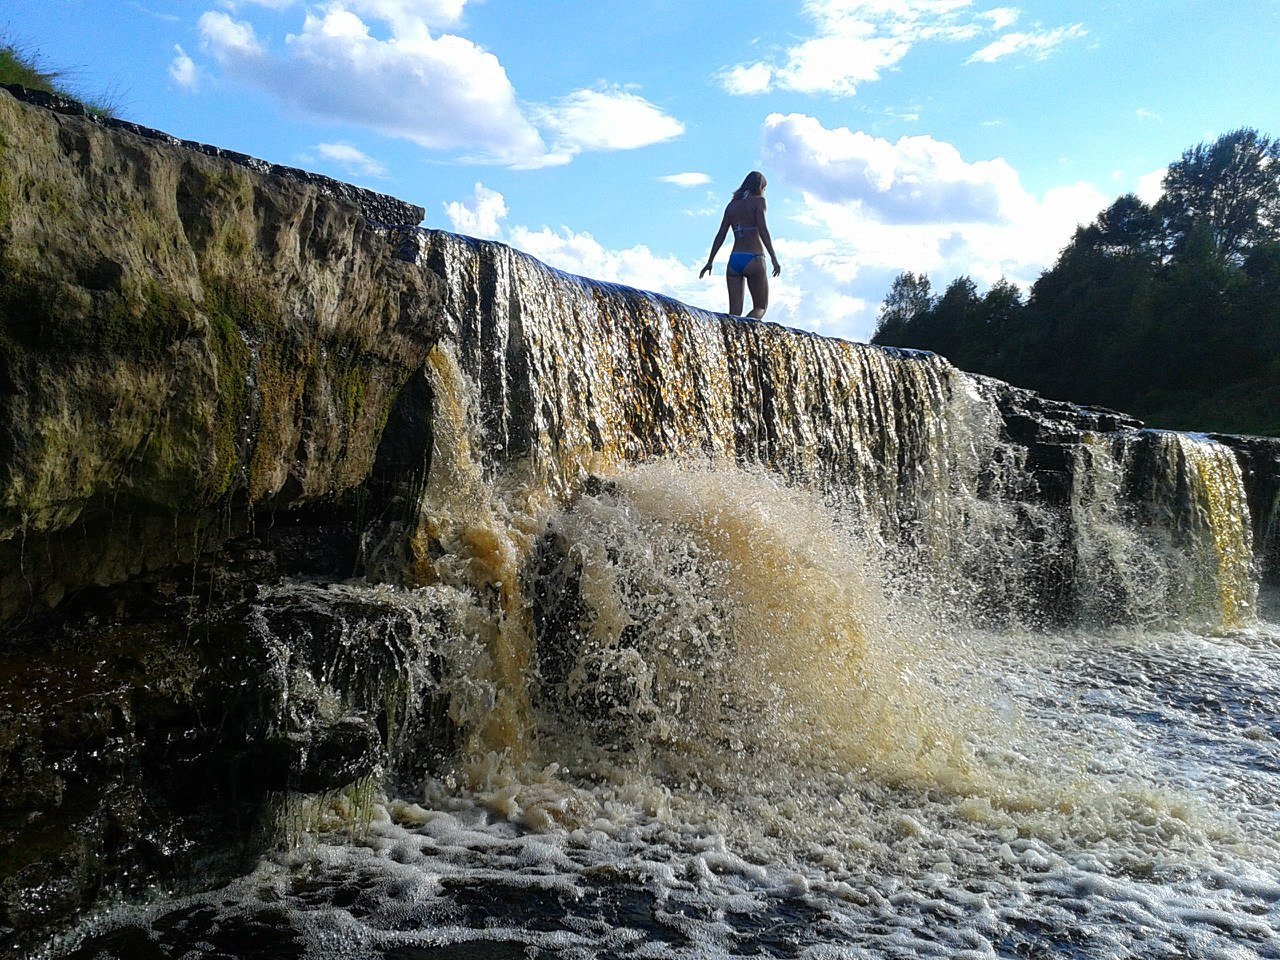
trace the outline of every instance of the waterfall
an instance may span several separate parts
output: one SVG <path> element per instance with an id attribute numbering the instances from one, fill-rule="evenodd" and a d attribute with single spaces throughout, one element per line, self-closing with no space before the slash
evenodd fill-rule
<path id="1" fill-rule="evenodd" d="M 236 166 L 131 125 L 33 111 L 0 92 L 0 121 L 15 158 L 9 257 L 8 513 L 0 607 L 6 625 L 0 734 L 7 835 L 0 857 L 0 954 L 67 929 L 42 955 L 391 956 L 550 953 L 587 956 L 790 955 L 1280 955 L 1276 784 L 1280 648 L 1257 587 L 1280 564 L 1280 442 L 1171 433 L 960 371 L 933 353 L 868 346 L 695 309 L 662 296 L 563 274 L 501 244 L 377 222 L 416 222 L 414 208 L 246 161 Z M 85 335 L 71 354 L 52 328 Z"/>
<path id="2" fill-rule="evenodd" d="M 1203 438 L 1124 429 L 1054 438 L 1054 449 L 1065 451 L 1066 497 L 1054 500 L 1025 443 L 1013 441 L 1000 405 L 1000 384 L 960 372 L 934 354 L 873 347 L 698 310 L 664 297 L 563 274 L 507 247 L 425 230 L 417 236 L 417 262 L 442 278 L 448 343 L 474 392 L 476 448 L 484 475 L 556 499 L 571 498 L 587 478 L 657 458 L 769 468 L 797 487 L 816 490 L 857 518 L 866 538 L 892 555 L 903 576 L 973 616 L 1038 620 L 1078 617 L 1137 622 L 1207 614 L 1229 627 L 1248 618 L 1254 600 L 1252 550 L 1241 474 L 1228 449 Z"/>
<path id="3" fill-rule="evenodd" d="M 443 627 L 423 648 L 438 651 L 445 633 L 462 672 L 446 683 L 437 666 L 428 684 L 437 706 L 398 705 L 398 715 L 442 715 L 477 781 L 505 783 L 507 763 L 526 771 L 545 751 L 549 709 L 586 723 L 594 736 L 613 728 L 628 743 L 687 744 L 709 736 L 732 753 L 744 750 L 751 730 L 819 729 L 836 716 L 829 743 L 860 729 L 853 761 L 903 781 L 954 779 L 965 765 L 944 705 L 918 703 L 912 671 L 938 672 L 886 611 L 896 604 L 925 624 L 939 616 L 1001 622 L 1205 623 L 1230 629 L 1250 618 L 1256 597 L 1249 522 L 1240 470 L 1229 448 L 1206 438 L 1144 430 L 1085 431 L 1056 438 L 1068 495 L 1055 501 L 1041 451 L 1013 438 L 999 383 L 961 373 L 935 355 L 865 346 L 695 310 L 674 301 L 558 273 L 509 248 L 429 231 L 420 235 L 419 264 L 443 278 L 446 334 L 430 353 L 424 374 L 431 399 L 431 468 L 413 490 L 412 514 L 368 554 L 400 559 L 395 581 L 415 606 L 430 596 Z M 819 688 L 840 702 L 808 704 Z M 439 652 L 400 661 L 439 664 Z M 740 705 L 726 717 L 719 696 Z M 397 607 L 395 590 L 378 601 Z"/>
<path id="4" fill-rule="evenodd" d="M 1073 476 L 1072 516 L 1077 531 L 1074 578 L 1082 617 L 1090 621 L 1153 622 L 1187 622 L 1235 628 L 1252 618 L 1257 594 L 1249 515 L 1240 468 L 1230 449 L 1204 437 L 1156 431 L 1136 431 L 1109 437 L 1087 435 L 1077 452 L 1077 469 Z"/>

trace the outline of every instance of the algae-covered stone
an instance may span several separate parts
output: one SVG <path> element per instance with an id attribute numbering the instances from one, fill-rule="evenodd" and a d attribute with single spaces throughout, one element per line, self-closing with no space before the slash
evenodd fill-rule
<path id="1" fill-rule="evenodd" d="M 360 207 L 302 177 L 282 177 L 121 128 L 29 106 L 0 91 L 0 543 L 0 622 L 48 605 L 87 583 L 109 583 L 183 558 L 189 549 L 176 541 L 195 535 L 203 548 L 218 544 L 217 520 L 267 505 L 276 510 L 333 498 L 365 482 L 394 399 L 438 334 L 432 278 L 397 257 L 397 242 L 365 218 Z"/>

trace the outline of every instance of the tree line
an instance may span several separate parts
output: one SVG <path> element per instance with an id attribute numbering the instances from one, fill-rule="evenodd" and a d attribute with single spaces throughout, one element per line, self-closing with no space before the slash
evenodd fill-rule
<path id="1" fill-rule="evenodd" d="M 1174 429 L 1280 435 L 1280 142 L 1246 127 L 1188 149 L 1163 177 L 1163 196 L 1152 206 L 1130 193 L 1119 198 L 1088 226 L 1078 228 L 1056 262 L 1035 281 L 1025 299 L 1018 287 L 1002 279 L 980 296 L 972 278 L 962 275 L 935 296 L 927 275 L 904 272 L 896 278 L 881 308 L 873 343 L 933 350 L 966 370 L 993 376 L 1055 398 L 1115 408 L 1135 415 L 1153 426 Z"/>

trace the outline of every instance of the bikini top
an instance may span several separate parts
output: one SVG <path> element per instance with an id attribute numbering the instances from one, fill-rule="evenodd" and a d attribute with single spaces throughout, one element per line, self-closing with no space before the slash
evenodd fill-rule
<path id="1" fill-rule="evenodd" d="M 756 231 L 757 227 L 754 225 L 731 225 L 735 235 L 738 236 L 744 233 Z"/>

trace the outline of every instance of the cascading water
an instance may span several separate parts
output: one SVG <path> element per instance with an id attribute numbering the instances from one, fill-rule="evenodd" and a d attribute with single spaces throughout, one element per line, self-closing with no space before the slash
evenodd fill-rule
<path id="1" fill-rule="evenodd" d="M 224 890 L 117 910 L 70 937 L 61 953 L 86 958 L 127 947 L 163 956 L 259 948 L 294 957 L 566 956 L 1279 956 L 1280 630 L 1256 619 L 1256 578 L 1240 470 L 1228 448 L 1207 439 L 1145 431 L 1060 433 L 1046 454 L 1012 437 L 998 384 L 961 374 L 933 355 L 887 351 L 703 313 L 657 297 L 561 275 L 505 248 L 430 232 L 417 238 L 419 264 L 442 277 L 450 331 L 428 360 L 433 439 L 429 476 L 413 489 L 409 514 L 366 534 L 366 567 L 392 583 L 288 581 L 255 600 L 260 632 L 278 656 L 292 724 L 365 722 L 385 731 L 386 750 L 361 831 L 327 830 L 350 804 L 309 820 L 314 841 L 279 852 Z"/>
<path id="2" fill-rule="evenodd" d="M 1237 627 L 1251 621 L 1257 592 L 1249 518 L 1240 469 L 1232 452 L 1218 442 L 1183 434 L 1144 431 L 1105 438 L 1088 436 L 1079 449 L 1071 509 L 1077 530 L 1076 581 L 1083 612 L 1090 621 L 1155 622 L 1195 622 L 1208 627 Z"/>

